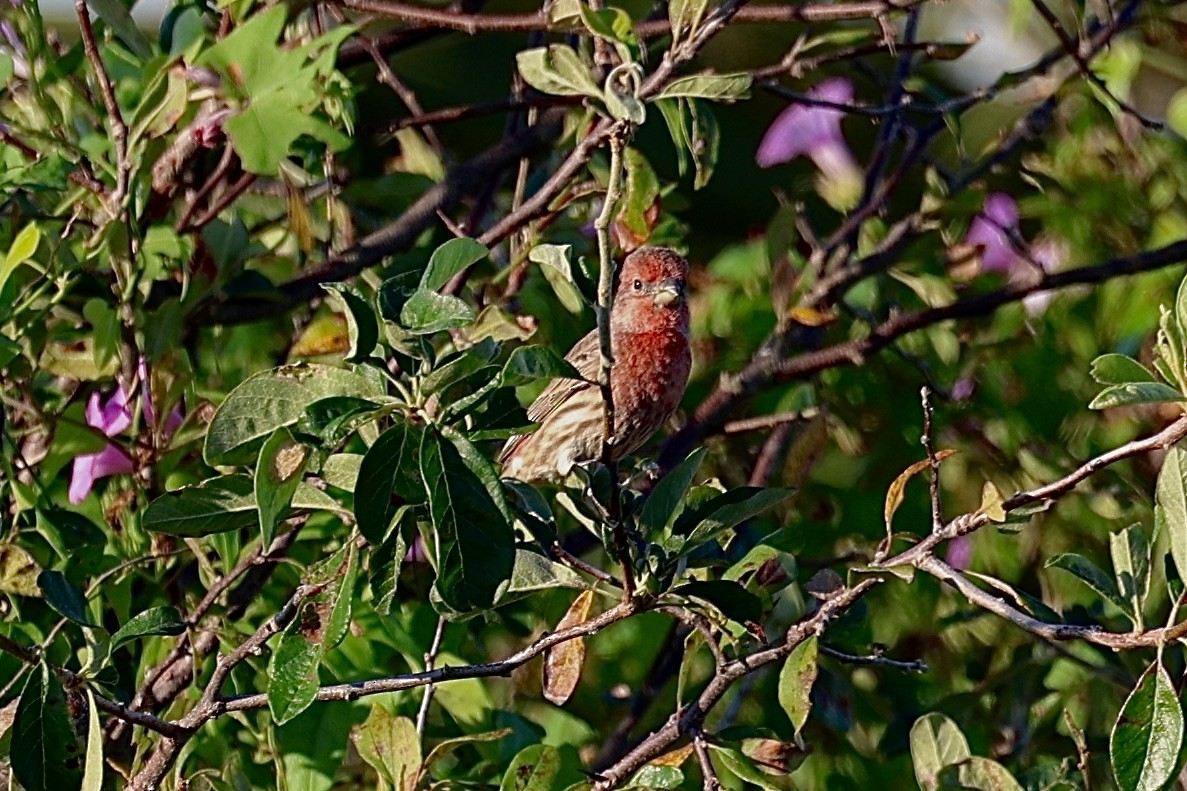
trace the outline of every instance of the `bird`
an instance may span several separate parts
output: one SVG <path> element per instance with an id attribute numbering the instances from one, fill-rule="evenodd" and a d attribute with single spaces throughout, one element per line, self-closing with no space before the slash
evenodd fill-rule
<path id="1" fill-rule="evenodd" d="M 687 298 L 688 262 L 673 250 L 661 247 L 644 247 L 634 251 L 623 261 L 610 315 L 613 364 L 610 380 L 615 415 L 610 460 L 616 461 L 638 449 L 672 416 L 684 395 L 692 364 L 689 336 L 690 319 Z M 536 432 L 510 437 L 499 456 L 504 477 L 527 482 L 561 482 L 575 466 L 602 459 L 605 424 L 602 391 L 596 383 L 600 367 L 600 341 L 596 328 L 577 342 L 565 357 L 583 379 L 559 379 L 552 381 L 526 410 L 529 419 L 540 424 Z"/>

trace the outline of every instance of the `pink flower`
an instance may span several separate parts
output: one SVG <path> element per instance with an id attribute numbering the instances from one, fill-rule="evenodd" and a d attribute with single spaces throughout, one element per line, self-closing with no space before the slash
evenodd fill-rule
<path id="1" fill-rule="evenodd" d="M 964 240 L 966 244 L 981 248 L 981 271 L 1009 274 L 1020 260 L 1020 256 L 1010 241 L 1011 234 L 1017 235 L 1019 227 L 1019 214 L 1017 204 L 1013 198 L 1006 193 L 990 193 L 985 199 L 981 213 L 974 218 Z"/>
<path id="2" fill-rule="evenodd" d="M 790 161 L 800 156 L 807 156 L 819 168 L 821 193 L 830 204 L 837 208 L 848 208 L 860 197 L 863 179 L 862 172 L 842 134 L 841 123 L 845 115 L 844 111 L 835 107 L 813 104 L 797 104 L 789 107 L 778 115 L 766 132 L 756 152 L 756 162 L 760 167 L 767 168 Z M 808 98 L 834 105 L 849 105 L 854 99 L 853 83 L 843 78 L 830 78 L 808 91 Z"/>
<path id="3" fill-rule="evenodd" d="M 91 491 L 96 481 L 105 477 L 130 474 L 136 470 L 131 455 L 123 447 L 109 442 L 101 451 L 77 456 L 73 462 L 69 492 L 69 501 L 76 505 L 84 501 Z M 122 385 L 103 404 L 99 393 L 92 393 L 86 407 L 86 422 L 109 438 L 116 437 L 132 426 L 131 392 Z M 147 365 L 142 357 L 138 367 L 142 408 L 148 425 L 156 427 L 156 415 L 152 400 Z M 166 419 L 162 429 L 162 437 L 167 438 L 182 424 L 184 417 L 180 405 Z"/>

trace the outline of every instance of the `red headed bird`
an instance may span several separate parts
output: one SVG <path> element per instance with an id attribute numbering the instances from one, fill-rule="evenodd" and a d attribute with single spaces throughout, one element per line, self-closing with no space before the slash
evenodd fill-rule
<path id="1" fill-rule="evenodd" d="M 614 363 L 610 376 L 615 415 L 611 458 L 617 460 L 639 448 L 676 410 L 684 393 L 691 368 L 689 337 L 689 310 L 686 298 L 688 263 L 671 249 L 654 247 L 637 249 L 624 260 L 611 312 L 610 325 Z M 500 453 L 504 476 L 525 481 L 557 481 L 565 478 L 573 466 L 601 459 L 605 423 L 601 389 L 596 385 L 600 364 L 599 336 L 596 328 L 575 344 L 565 357 L 586 381 L 562 379 L 551 382 L 527 410 L 528 418 L 541 424 L 536 432 L 511 438 Z"/>

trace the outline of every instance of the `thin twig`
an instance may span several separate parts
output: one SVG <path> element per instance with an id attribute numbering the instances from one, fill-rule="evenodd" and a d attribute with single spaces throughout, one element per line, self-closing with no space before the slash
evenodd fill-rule
<path id="1" fill-rule="evenodd" d="M 721 785 L 714 768 L 708 751 L 703 732 L 698 728 L 693 732 L 692 739 L 695 751 L 701 771 L 704 791 L 719 791 Z"/>
<path id="2" fill-rule="evenodd" d="M 924 673 L 929 672 L 929 666 L 921 660 L 896 660 L 880 654 L 864 655 L 855 655 L 843 652 L 828 646 L 819 645 L 820 652 L 845 664 L 861 666 L 873 666 L 886 667 L 902 671 Z"/>
<path id="3" fill-rule="evenodd" d="M 423 741 L 429 710 L 434 693 L 435 685 L 430 683 L 425 687 L 416 721 L 416 732 Z M 425 671 L 432 670 L 441 646 L 446 620 L 444 616 L 440 616 L 436 628 L 429 651 L 424 655 Z"/>
<path id="4" fill-rule="evenodd" d="M 923 430 L 921 436 L 921 443 L 924 447 L 929 465 L 929 497 L 933 532 L 941 530 L 943 526 L 942 509 L 939 487 L 940 461 L 935 450 L 933 432 L 933 410 L 930 398 L 930 388 L 925 384 L 920 391 L 923 415 Z"/>

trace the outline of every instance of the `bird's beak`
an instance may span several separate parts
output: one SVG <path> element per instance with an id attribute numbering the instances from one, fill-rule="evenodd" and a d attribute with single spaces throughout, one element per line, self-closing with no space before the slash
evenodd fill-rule
<path id="1" fill-rule="evenodd" d="M 662 307 L 666 307 L 683 298 L 683 284 L 675 279 L 666 279 L 659 284 L 655 291 L 653 299 L 656 306 Z"/>

